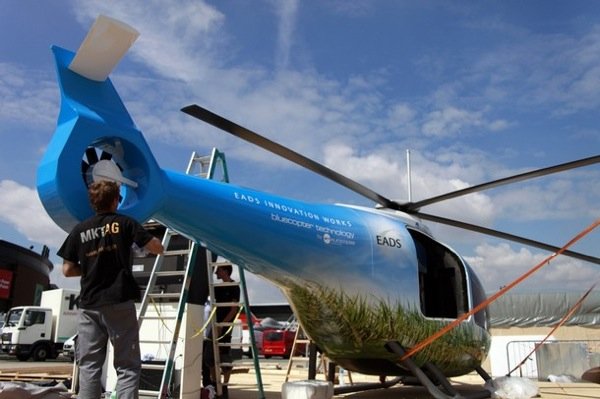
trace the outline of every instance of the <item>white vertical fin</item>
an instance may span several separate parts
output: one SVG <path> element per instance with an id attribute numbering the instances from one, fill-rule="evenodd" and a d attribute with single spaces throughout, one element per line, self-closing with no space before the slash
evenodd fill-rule
<path id="1" fill-rule="evenodd" d="M 69 69 L 89 79 L 96 81 L 104 81 L 139 36 L 139 32 L 130 26 L 118 20 L 100 14 L 79 48 L 74 58 L 69 67 Z"/>

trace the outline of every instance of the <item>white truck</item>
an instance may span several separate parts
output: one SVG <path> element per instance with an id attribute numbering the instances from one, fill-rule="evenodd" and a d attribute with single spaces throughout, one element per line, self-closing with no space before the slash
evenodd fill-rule
<path id="1" fill-rule="evenodd" d="M 56 358 L 62 349 L 63 343 L 77 332 L 79 290 L 63 289 L 55 289 L 42 292 L 40 306 L 20 306 L 11 308 L 5 318 L 5 324 L 2 330 L 1 339 L 1 349 L 11 355 L 15 356 L 21 361 L 26 361 L 31 357 L 37 361 Z"/>

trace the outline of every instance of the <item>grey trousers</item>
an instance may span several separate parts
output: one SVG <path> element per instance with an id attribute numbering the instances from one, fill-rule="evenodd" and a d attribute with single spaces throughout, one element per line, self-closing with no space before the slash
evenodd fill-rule
<path id="1" fill-rule="evenodd" d="M 139 395 L 139 382 L 141 370 L 141 363 L 138 326 L 134 301 L 123 303 L 92 309 L 81 309 L 79 318 L 77 348 L 77 354 L 79 362 L 79 388 L 78 399 L 99 399 L 102 395 L 102 369 L 107 353 L 107 343 L 109 338 L 114 348 L 114 365 L 117 375 L 117 387 L 106 387 L 107 392 L 116 390 L 118 399 L 137 399 Z"/>

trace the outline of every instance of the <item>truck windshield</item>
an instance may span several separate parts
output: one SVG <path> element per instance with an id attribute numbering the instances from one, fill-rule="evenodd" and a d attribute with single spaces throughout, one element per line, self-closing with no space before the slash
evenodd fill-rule
<path id="1" fill-rule="evenodd" d="M 17 326 L 23 312 L 23 310 L 21 309 L 13 309 L 15 310 L 10 310 L 6 318 L 6 325 L 10 327 L 11 326 Z"/>

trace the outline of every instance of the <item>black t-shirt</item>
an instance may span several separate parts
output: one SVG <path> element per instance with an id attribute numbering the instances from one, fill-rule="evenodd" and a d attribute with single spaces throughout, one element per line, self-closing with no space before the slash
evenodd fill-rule
<path id="1" fill-rule="evenodd" d="M 57 254 L 64 259 L 80 265 L 81 270 L 80 308 L 91 308 L 133 300 L 139 300 L 140 294 L 139 288 L 132 275 L 131 267 L 132 261 L 132 244 L 135 243 L 141 248 L 154 237 L 131 217 L 114 213 L 103 213 L 89 218 L 76 225 L 59 250 Z"/>
<path id="2" fill-rule="evenodd" d="M 214 288 L 215 296 L 215 303 L 228 303 L 239 302 L 240 298 L 240 287 L 236 285 L 232 285 L 230 286 L 217 286 Z M 217 307 L 216 314 L 216 321 L 223 321 L 231 309 L 231 307 Z"/>

